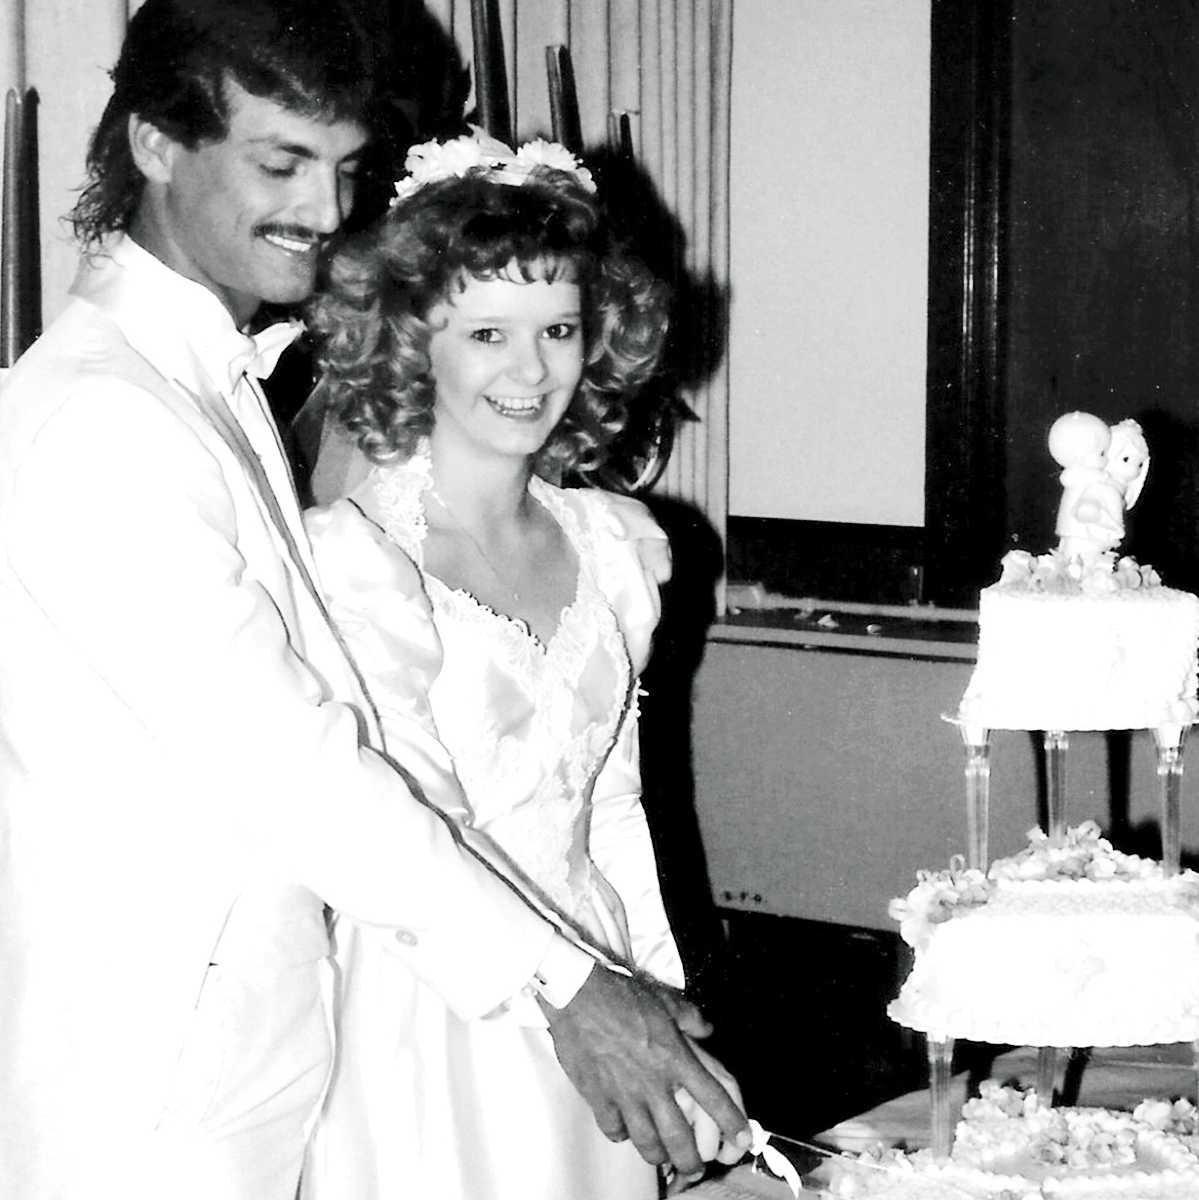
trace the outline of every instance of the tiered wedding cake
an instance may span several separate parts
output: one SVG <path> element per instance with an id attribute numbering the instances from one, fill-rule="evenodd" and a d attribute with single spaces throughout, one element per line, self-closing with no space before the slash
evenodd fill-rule
<path id="1" fill-rule="evenodd" d="M 1076 1200 L 1199 1200 L 1199 1129 L 1190 1100 L 1146 1102 L 1131 1113 L 1051 1107 L 1057 1048 L 1199 1042 L 1199 875 L 1179 869 L 1178 822 L 1182 746 L 1196 712 L 1196 653 L 1199 646 L 1199 598 L 1162 586 L 1154 572 L 1114 553 L 1123 533 L 1123 512 L 1136 500 L 1149 458 L 1135 421 L 1109 427 L 1090 414 L 1070 413 L 1054 424 L 1049 448 L 1063 468 L 1058 549 L 1039 558 L 1017 553 L 1006 557 L 1001 581 L 981 593 L 978 664 L 955 718 L 967 747 L 968 857 L 939 872 L 919 872 L 917 886 L 891 908 L 916 956 L 911 973 L 887 1011 L 897 1022 L 926 1034 L 930 1050 L 933 1148 L 913 1154 L 884 1151 L 837 1176 L 833 1194 L 900 1200 L 1060 1197 Z M 1072 829 L 1065 823 L 1064 774 L 1067 730 L 1152 729 L 1161 783 L 1164 863 L 1118 853 L 1090 821 Z M 1050 832 L 1034 831 L 1024 852 L 991 862 L 987 853 L 988 739 L 992 728 L 1044 730 Z M 951 1138 L 947 1087 L 954 1040 L 1041 1047 L 1036 1089 L 1026 1094 L 992 1084 L 966 1106 Z"/>

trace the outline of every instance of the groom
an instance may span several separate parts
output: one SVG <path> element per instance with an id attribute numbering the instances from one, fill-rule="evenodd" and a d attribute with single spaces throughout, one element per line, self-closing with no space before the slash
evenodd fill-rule
<path id="1" fill-rule="evenodd" d="M 730 1142 L 745 1136 L 745 1117 L 687 1041 L 707 1028 L 690 1004 L 598 966 L 465 851 L 438 814 L 409 792 L 400 769 L 365 746 L 374 715 L 321 605 L 284 457 L 259 385 L 294 328 L 244 333 L 262 303 L 295 304 L 312 292 L 319 253 L 346 216 L 372 121 L 371 60 L 350 9 L 335 0 L 147 0 L 132 20 L 89 157 L 90 180 L 73 215 L 86 252 L 69 307 L 10 373 L 0 404 L 0 1186 L 6 1200 L 293 1200 L 307 1137 L 318 1115 L 332 1056 L 333 978 L 324 918 L 326 904 L 393 932 L 395 950 L 465 1018 L 485 1013 L 530 984 L 540 992 L 561 1062 L 610 1138 L 631 1138 L 645 1158 L 692 1172 L 702 1164 L 683 1106 L 689 1095 Z"/>

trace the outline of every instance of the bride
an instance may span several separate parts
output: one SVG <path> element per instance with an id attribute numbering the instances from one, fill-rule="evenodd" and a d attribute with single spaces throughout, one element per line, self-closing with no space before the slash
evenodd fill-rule
<path id="1" fill-rule="evenodd" d="M 641 976 L 665 998 L 685 982 L 665 913 L 640 795 L 636 679 L 647 658 L 670 556 L 666 538 L 641 502 L 595 489 L 555 486 L 565 470 L 584 477 L 601 465 L 638 389 L 654 370 L 665 332 L 664 289 L 608 241 L 587 174 L 563 148 L 535 142 L 516 153 L 465 138 L 415 148 L 395 206 L 367 239 L 341 252 L 312 322 L 322 341 L 322 396 L 372 467 L 347 497 L 309 512 L 307 520 L 329 606 L 378 710 L 388 752 L 457 826 L 468 843 L 585 950 L 548 981 L 473 1017 L 421 982 L 416 956 L 383 932 L 339 919 L 334 932 L 343 982 L 339 1061 L 306 1174 L 306 1197 L 364 1200 L 656 1200 L 662 1180 L 628 1140 L 609 1140 L 554 1055 L 553 1019 L 598 961 Z M 742 1150 L 722 1143 L 709 1119 L 704 1155 L 734 1162 Z M 695 1052 L 739 1103 L 735 1082 L 696 1045 Z"/>

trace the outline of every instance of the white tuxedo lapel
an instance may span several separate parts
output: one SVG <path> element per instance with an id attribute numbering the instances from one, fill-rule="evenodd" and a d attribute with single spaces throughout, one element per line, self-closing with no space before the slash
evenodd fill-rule
<path id="1" fill-rule="evenodd" d="M 71 292 L 104 312 L 116 325 L 133 354 L 129 355 L 132 372 L 207 442 L 215 436 L 240 467 L 240 479 L 229 479 L 231 487 L 248 493 L 282 565 L 255 562 L 254 567 L 268 575 L 282 569 L 290 579 L 292 597 L 275 597 L 294 618 L 293 636 L 324 643 L 324 650 L 305 655 L 312 666 L 325 675 L 333 693 L 353 700 L 366 721 L 366 735 L 377 731 L 377 718 L 359 674 L 327 613 L 294 494 L 280 501 L 270 476 L 206 364 L 207 354 L 219 356 L 227 351 L 232 328 L 216 297 L 197 291 L 188 298 L 202 307 L 196 313 L 202 330 L 160 320 L 162 288 L 177 286 L 175 274 L 127 239 L 113 252 L 84 261 Z M 261 450 L 279 456 L 279 485 L 292 488 L 286 460 L 272 425 L 272 445 Z M 220 311 L 215 321 L 205 305 Z M 148 278 L 161 286 L 146 286 Z"/>
<path id="2" fill-rule="evenodd" d="M 200 363 L 195 361 L 195 376 L 199 386 L 195 392 L 179 380 L 171 381 L 173 394 L 183 393 L 205 419 L 240 465 L 265 525 L 270 529 L 281 559 L 297 586 L 294 590 L 298 605 L 309 605 L 315 621 L 333 644 L 344 667 L 340 684 L 351 689 L 368 724 L 367 734 L 373 735 L 377 726 L 377 715 L 358 669 L 329 614 L 316 578 L 314 561 L 304 531 L 293 527 L 258 455 L 244 430 Z M 310 630 L 312 621 L 300 622 Z"/>
<path id="3" fill-rule="evenodd" d="M 244 470 L 264 518 L 274 529 L 290 569 L 320 609 L 324 610 L 324 603 L 316 584 L 310 551 L 289 520 L 260 459 L 243 428 L 232 413 L 226 400 L 215 387 L 197 361 L 196 378 L 201 381 L 198 390 L 193 391 L 180 380 L 172 380 L 174 387 L 185 393 L 207 419 Z"/>

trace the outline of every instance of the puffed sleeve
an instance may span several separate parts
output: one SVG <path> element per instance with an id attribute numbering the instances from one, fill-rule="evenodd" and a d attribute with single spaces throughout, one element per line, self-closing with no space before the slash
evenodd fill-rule
<path id="1" fill-rule="evenodd" d="M 615 744 L 598 776 L 593 792 L 589 847 L 593 862 L 616 891 L 624 907 L 636 966 L 663 982 L 681 988 L 684 982 L 682 964 L 663 905 L 655 855 L 642 803 L 637 705 L 633 697 Z M 589 508 L 598 582 L 613 607 L 625 638 L 634 672 L 639 673 L 647 663 L 652 636 L 660 615 L 660 586 L 670 575 L 670 553 L 668 539 L 645 505 L 634 499 L 597 492 L 579 492 L 575 498 Z"/>
<path id="2" fill-rule="evenodd" d="M 569 494 L 587 509 L 596 557 L 596 570 L 600 585 L 615 612 L 625 639 L 634 672 L 640 674 L 648 661 L 652 637 L 661 615 L 660 587 L 671 578 L 671 552 L 667 536 L 644 503 L 633 498 L 594 490 L 580 489 Z"/>
<path id="3" fill-rule="evenodd" d="M 386 754 L 406 775 L 414 779 L 425 798 L 459 823 L 467 814 L 466 802 L 450 755 L 441 742 L 427 697 L 442 664 L 443 652 L 418 568 L 351 500 L 342 499 L 325 508 L 308 509 L 304 517 L 329 613 L 357 667 L 380 720 Z"/>

